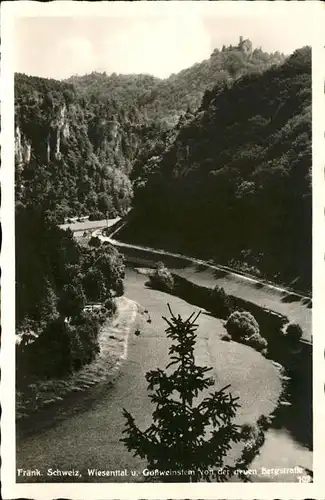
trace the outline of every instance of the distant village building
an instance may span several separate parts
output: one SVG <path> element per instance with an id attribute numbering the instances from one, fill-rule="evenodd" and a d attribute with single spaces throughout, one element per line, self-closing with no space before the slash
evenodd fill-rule
<path id="1" fill-rule="evenodd" d="M 252 53 L 252 43 L 251 41 L 247 39 L 243 39 L 243 38 L 244 37 L 240 36 L 238 47 L 247 55 L 251 55 Z"/>

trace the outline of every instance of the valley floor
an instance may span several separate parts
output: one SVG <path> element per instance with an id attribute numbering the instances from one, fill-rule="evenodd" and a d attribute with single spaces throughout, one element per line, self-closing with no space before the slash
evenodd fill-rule
<path id="1" fill-rule="evenodd" d="M 210 269 L 201 270 L 194 266 L 183 269 L 171 269 L 171 271 L 199 285 L 212 288 L 216 285 L 223 287 L 227 293 L 251 302 L 259 306 L 264 307 L 288 317 L 291 322 L 298 323 L 303 330 L 303 339 L 311 342 L 312 332 L 312 310 L 298 297 L 295 299 L 287 298 L 286 294 L 266 287 L 262 287 L 257 283 L 246 281 L 239 276 L 231 273 L 227 273 L 223 276 L 219 276 Z"/>
<path id="2" fill-rule="evenodd" d="M 303 331 L 303 341 L 312 342 L 312 315 L 311 300 L 307 297 L 292 293 L 284 288 L 269 284 L 259 280 L 239 274 L 235 271 L 225 270 L 221 267 L 207 264 L 201 266 L 198 262 L 205 262 L 198 259 L 160 249 L 126 243 L 119 240 L 121 234 L 117 233 L 112 240 L 110 237 L 101 237 L 102 240 L 112 242 L 124 255 L 128 262 L 140 265 L 153 265 L 159 261 L 163 261 L 171 271 L 198 285 L 212 288 L 216 285 L 223 287 L 226 293 L 251 302 L 261 307 L 267 308 L 275 312 L 288 317 L 289 321 L 300 325 Z"/>
<path id="3" fill-rule="evenodd" d="M 145 377 L 146 371 L 167 365 L 169 343 L 164 332 L 166 325 L 162 318 L 163 314 L 168 316 L 167 301 L 171 306 L 173 311 L 185 317 L 199 309 L 178 298 L 145 287 L 146 277 L 140 275 L 131 269 L 127 269 L 125 284 L 127 297 L 136 301 L 149 313 L 142 313 L 141 336 L 130 335 L 127 362 L 123 364 L 120 376 L 113 387 L 103 385 L 100 396 L 84 406 L 80 402 L 78 413 L 69 415 L 62 421 L 52 422 L 49 427 L 24 438 L 17 438 L 17 468 L 30 469 L 37 467 L 42 470 L 42 478 L 31 478 L 37 481 L 48 482 L 63 479 L 47 476 L 47 470 L 51 468 L 80 470 L 82 477 L 73 479 L 83 482 L 132 481 L 142 481 L 145 464 L 142 460 L 133 457 L 119 440 L 122 436 L 124 425 L 122 414 L 123 407 L 130 411 L 142 429 L 150 425 L 152 408 L 148 398 Z M 232 395 L 240 397 L 241 407 L 238 412 L 237 423 L 253 423 L 262 414 L 268 415 L 275 409 L 282 387 L 280 373 L 274 364 L 249 347 L 239 344 L 220 341 L 220 336 L 224 331 L 221 321 L 204 313 L 200 315 L 196 356 L 199 364 L 212 366 L 217 387 L 222 387 L 230 383 Z M 96 468 L 102 470 L 134 470 L 139 474 L 135 477 L 126 476 L 114 477 L 90 477 L 87 471 Z M 231 454 L 238 455 L 240 449 L 234 448 Z M 22 481 L 28 478 L 17 478 Z"/>

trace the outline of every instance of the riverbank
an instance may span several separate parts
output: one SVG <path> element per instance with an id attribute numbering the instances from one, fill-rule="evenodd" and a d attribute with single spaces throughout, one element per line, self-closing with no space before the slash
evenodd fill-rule
<path id="1" fill-rule="evenodd" d="M 116 298 L 117 306 L 116 313 L 113 318 L 108 318 L 102 327 L 98 337 L 100 351 L 94 361 L 77 372 L 69 376 L 62 379 L 53 379 L 46 381 L 41 381 L 28 385 L 28 392 L 16 392 L 16 417 L 17 421 L 27 418 L 44 408 L 52 406 L 63 401 L 68 396 L 86 391 L 95 385 L 101 382 L 105 382 L 114 381 L 119 372 L 121 364 L 127 356 L 128 337 L 132 328 L 135 328 L 135 322 L 138 310 L 138 306 L 136 302 L 125 297 Z"/>
<path id="2" fill-rule="evenodd" d="M 34 478 L 38 482 L 54 482 L 63 478 L 46 477 L 46 470 L 54 464 L 61 470 L 72 468 L 79 469 L 83 482 L 135 482 L 144 480 L 142 472 L 147 466 L 146 460 L 133 456 L 120 441 L 125 427 L 125 421 L 122 417 L 124 407 L 133 415 L 139 428 L 143 430 L 151 425 L 153 406 L 148 394 L 147 382 L 145 376 L 148 371 L 163 368 L 170 362 L 169 354 L 170 342 L 165 333 L 167 324 L 162 317 L 168 315 L 167 302 L 173 311 L 186 319 L 190 314 L 200 312 L 200 308 L 177 297 L 146 287 L 147 277 L 127 267 L 125 279 L 125 295 L 142 305 L 135 323 L 141 333 L 135 335 L 130 332 L 128 343 L 127 362 L 125 362 L 119 376 L 111 387 L 104 386 L 100 393 L 96 390 L 101 384 L 91 389 L 91 401 L 89 405 L 83 396 L 78 409 L 58 421 L 57 413 L 51 416 L 50 423 L 45 430 L 42 422 L 43 433 L 36 432 L 22 439 L 20 435 L 17 441 L 17 467 L 32 468 L 36 456 L 41 469 L 45 471 L 42 478 Z M 221 341 L 224 330 L 222 320 L 212 317 L 203 310 L 198 323 L 197 342 L 195 353 L 196 360 L 199 365 L 212 367 L 211 375 L 216 382 L 215 389 L 231 384 L 230 391 L 233 397 L 239 397 L 241 406 L 238 410 L 235 424 L 240 425 L 248 424 L 254 427 L 260 415 L 270 416 L 277 407 L 283 384 L 280 368 L 249 347 L 238 343 Z M 91 477 L 88 473 L 88 468 L 102 470 L 131 470 L 139 472 L 137 476 L 115 477 Z M 229 463 L 234 463 L 241 453 L 242 445 L 236 445 L 229 454 Z"/>
<path id="3" fill-rule="evenodd" d="M 312 343 L 312 304 L 310 298 L 292 293 L 288 290 L 238 273 L 220 266 L 213 265 L 201 260 L 179 254 L 176 254 L 159 249 L 155 249 L 127 244 L 108 237 L 101 237 L 101 241 L 107 241 L 115 246 L 124 256 L 126 262 L 135 267 L 154 267 L 158 261 L 162 261 L 166 264 L 170 271 L 200 286 L 212 288 L 216 285 L 223 287 L 227 293 L 251 302 L 257 306 L 269 309 L 279 314 L 286 316 L 290 322 L 297 323 L 301 326 L 303 333 L 302 339 L 309 343 Z"/>

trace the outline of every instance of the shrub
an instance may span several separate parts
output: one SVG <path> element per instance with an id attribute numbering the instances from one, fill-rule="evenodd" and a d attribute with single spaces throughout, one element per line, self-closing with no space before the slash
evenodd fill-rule
<path id="1" fill-rule="evenodd" d="M 96 212 L 92 212 L 89 216 L 89 221 L 92 221 L 101 220 L 105 218 L 105 216 L 102 212 L 98 211 L 94 211 Z"/>
<path id="2" fill-rule="evenodd" d="M 116 313 L 117 309 L 117 305 L 116 302 L 113 297 L 109 297 L 111 298 L 106 299 L 104 303 L 104 306 L 110 316 L 112 316 Z"/>
<path id="3" fill-rule="evenodd" d="M 214 289 L 211 291 L 210 300 L 210 308 L 211 312 L 221 318 L 227 318 L 231 312 L 232 308 L 230 299 L 228 295 L 223 288 L 216 285 Z"/>
<path id="4" fill-rule="evenodd" d="M 60 314 L 64 317 L 71 318 L 69 317 L 79 316 L 83 310 L 86 302 L 86 298 L 81 284 L 77 282 L 71 282 L 63 287 L 58 300 L 57 308 Z"/>
<path id="5" fill-rule="evenodd" d="M 265 338 L 262 337 L 259 332 L 259 326 L 256 320 L 252 314 L 247 311 L 236 311 L 230 315 L 225 326 L 229 335 L 230 335 L 233 340 L 240 341 L 262 353 L 265 355 L 267 352 L 267 348 L 268 344 Z"/>
<path id="6" fill-rule="evenodd" d="M 252 314 L 247 311 L 234 311 L 229 317 L 226 323 L 225 327 L 227 331 L 233 340 L 244 340 L 253 336 L 254 335 L 259 335 L 259 326 L 256 320 Z"/>
<path id="7" fill-rule="evenodd" d="M 246 341 L 247 345 L 248 345 L 260 352 L 262 352 L 266 349 L 268 344 L 265 338 L 264 338 L 259 334 L 253 334 L 252 336 L 246 339 Z"/>
<path id="8" fill-rule="evenodd" d="M 80 320 L 78 325 L 75 326 L 72 332 L 72 345 L 71 354 L 73 369 L 78 371 L 83 366 L 91 362 L 99 351 L 98 335 L 99 331 L 99 326 L 96 320 L 90 320 L 89 318 Z"/>
<path id="9" fill-rule="evenodd" d="M 261 429 L 265 431 L 271 426 L 272 422 L 273 421 L 269 418 L 271 417 L 266 417 L 266 416 L 262 414 L 257 420 L 257 426 Z"/>
<path id="10" fill-rule="evenodd" d="M 49 379 L 64 376 L 71 372 L 72 368 L 72 339 L 71 330 L 68 324 L 61 318 L 57 318 L 48 323 L 45 328 L 33 343 L 29 344 L 21 349 L 21 355 L 19 359 L 23 364 L 23 368 L 25 368 L 27 377 L 36 377 L 42 379 Z"/>
<path id="11" fill-rule="evenodd" d="M 221 336 L 221 340 L 229 342 L 231 341 L 231 336 L 227 333 L 226 333 Z"/>
<path id="12" fill-rule="evenodd" d="M 150 277 L 149 281 L 151 286 L 156 289 L 164 291 L 169 292 L 173 291 L 174 287 L 174 279 L 172 275 L 167 268 L 163 263 L 159 262 L 156 267 L 155 271 Z"/>
<path id="13" fill-rule="evenodd" d="M 95 247 L 97 248 L 101 246 L 101 241 L 99 237 L 95 236 L 91 236 L 91 237 L 88 243 L 89 246 Z"/>
<path id="14" fill-rule="evenodd" d="M 269 359 L 270 357 L 270 356 L 269 352 L 267 348 L 265 348 L 261 350 L 261 354 L 266 358 Z"/>
<path id="15" fill-rule="evenodd" d="M 254 434 L 256 430 L 255 429 L 253 425 L 249 424 L 243 424 L 241 427 L 241 436 L 244 441 L 248 441 Z"/>
<path id="16" fill-rule="evenodd" d="M 297 342 L 301 339 L 303 332 L 303 331 L 299 324 L 295 323 L 289 323 L 287 326 L 285 333 L 288 339 Z"/>
<path id="17" fill-rule="evenodd" d="M 103 307 L 96 309 L 93 311 L 93 315 L 95 322 L 97 322 L 98 325 L 103 325 L 105 322 L 106 321 L 108 312 L 107 312 L 106 308 L 101 308 Z"/>

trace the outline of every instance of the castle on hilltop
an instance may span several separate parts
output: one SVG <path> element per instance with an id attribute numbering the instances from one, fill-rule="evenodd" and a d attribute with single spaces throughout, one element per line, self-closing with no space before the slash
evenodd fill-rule
<path id="1" fill-rule="evenodd" d="M 239 41 L 238 48 L 244 52 L 248 55 L 252 54 L 252 42 L 248 39 L 243 39 L 243 36 L 240 36 Z"/>

